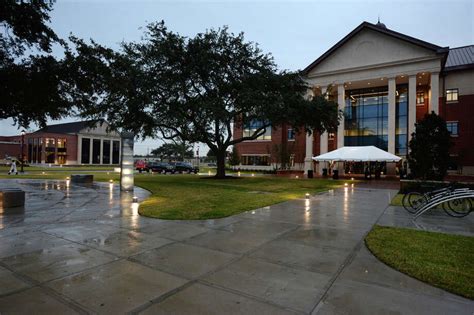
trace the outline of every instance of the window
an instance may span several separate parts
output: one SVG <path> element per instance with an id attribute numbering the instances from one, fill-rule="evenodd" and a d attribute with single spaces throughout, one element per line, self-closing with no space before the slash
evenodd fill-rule
<path id="1" fill-rule="evenodd" d="M 55 163 L 55 149 L 56 151 L 55 139 L 53 138 L 46 138 L 45 141 L 45 163 Z"/>
<path id="2" fill-rule="evenodd" d="M 447 122 L 446 125 L 448 130 L 452 137 L 453 136 L 457 136 L 459 135 L 458 130 L 458 122 L 456 121 L 450 121 L 452 122 Z"/>
<path id="3" fill-rule="evenodd" d="M 110 140 L 104 140 L 103 143 L 103 164 L 110 164 Z"/>
<path id="4" fill-rule="evenodd" d="M 417 92 L 416 100 L 416 104 L 419 105 L 424 105 L 425 101 L 425 93 L 423 92 Z"/>
<path id="5" fill-rule="evenodd" d="M 269 160 L 269 156 L 267 155 L 253 156 L 246 155 L 242 155 L 241 160 L 241 164 L 244 165 L 262 166 L 266 166 L 270 165 Z"/>
<path id="6" fill-rule="evenodd" d="M 295 140 L 295 133 L 293 129 L 289 128 L 288 131 L 287 136 L 287 140 Z"/>
<path id="7" fill-rule="evenodd" d="M 120 141 L 113 141 L 112 144 L 113 149 L 112 150 L 112 163 L 115 164 L 119 164 L 120 162 Z"/>
<path id="8" fill-rule="evenodd" d="M 255 131 L 264 126 L 264 124 L 262 121 L 252 120 L 251 122 L 244 126 L 243 135 L 245 137 L 249 137 L 253 135 Z M 266 127 L 265 133 L 255 139 L 257 140 L 271 140 L 271 127 Z"/>
<path id="9" fill-rule="evenodd" d="M 81 163 L 84 164 L 89 164 L 90 162 L 90 139 L 88 138 L 82 138 L 81 149 Z"/>
<path id="10" fill-rule="evenodd" d="M 455 89 L 447 89 L 446 92 L 446 101 L 449 102 L 454 102 L 458 101 L 458 90 L 457 88 Z"/>
<path id="11" fill-rule="evenodd" d="M 100 164 L 100 154 L 101 140 L 99 139 L 93 139 L 93 148 L 92 163 L 95 164 Z"/>

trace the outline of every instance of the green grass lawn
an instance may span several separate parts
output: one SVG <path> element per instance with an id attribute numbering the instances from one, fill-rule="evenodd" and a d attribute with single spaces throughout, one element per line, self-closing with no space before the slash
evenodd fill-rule
<path id="1" fill-rule="evenodd" d="M 455 235 L 381 226 L 375 226 L 365 239 L 366 245 L 375 256 L 388 265 L 406 274 L 437 287 L 474 300 L 474 237 Z"/>
<path id="2" fill-rule="evenodd" d="M 306 193 L 314 194 L 343 184 L 343 182 L 335 182 L 331 180 L 313 179 L 296 179 L 268 176 L 244 177 L 232 179 L 218 180 L 207 177 L 195 175 L 163 175 L 135 174 L 135 184 L 152 192 L 152 194 L 148 199 L 141 202 L 139 211 L 141 215 L 163 219 L 188 219 L 186 220 L 220 218 L 236 214 L 245 211 L 297 198 L 304 198 Z M 84 170 L 80 171 L 66 170 L 60 172 L 44 170 L 46 171 L 29 171 L 28 174 L 14 176 L 0 173 L 1 178 L 65 179 L 72 174 L 88 173 Z M 119 174 L 114 172 L 94 172 L 94 180 L 98 181 L 119 180 Z"/>

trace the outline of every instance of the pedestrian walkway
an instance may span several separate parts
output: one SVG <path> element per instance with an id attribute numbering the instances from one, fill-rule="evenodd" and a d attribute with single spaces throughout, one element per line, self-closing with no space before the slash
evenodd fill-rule
<path id="1" fill-rule="evenodd" d="M 430 286 L 387 267 L 368 252 L 363 242 L 365 236 L 376 222 L 397 224 L 397 210 L 387 206 L 396 190 L 348 187 L 243 213 L 235 216 L 217 220 L 193 221 L 167 221 L 140 217 L 130 195 L 120 195 L 117 185 L 104 183 L 82 186 L 67 184 L 63 181 L 25 180 L 0 180 L 0 188 L 14 186 L 27 190 L 27 202 L 24 213 L 0 217 L 0 314 L 36 312 L 52 314 L 84 313 L 207 314 L 369 314 L 401 313 L 406 314 L 472 314 L 474 302 Z M 137 188 L 135 193 L 141 202 L 149 193 Z"/>

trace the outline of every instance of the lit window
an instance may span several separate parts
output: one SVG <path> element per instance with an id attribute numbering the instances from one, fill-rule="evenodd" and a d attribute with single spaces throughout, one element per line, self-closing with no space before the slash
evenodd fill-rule
<path id="1" fill-rule="evenodd" d="M 447 89 L 446 92 L 446 101 L 449 102 L 453 102 L 458 101 L 458 89 Z"/>
<path id="2" fill-rule="evenodd" d="M 425 101 L 425 99 L 424 92 L 417 92 L 417 97 L 416 101 L 417 105 L 424 105 Z"/>
<path id="3" fill-rule="evenodd" d="M 289 130 L 288 128 L 287 139 L 290 140 L 295 140 L 295 134 L 294 130 L 290 128 Z"/>
<path id="4" fill-rule="evenodd" d="M 453 136 L 458 136 L 458 123 L 457 121 L 453 121 L 451 122 L 447 122 L 446 125 L 448 130 L 452 137 Z"/>
<path id="5" fill-rule="evenodd" d="M 335 138 L 335 134 L 333 133 L 329 133 L 328 136 L 328 140 L 334 140 Z"/>
<path id="6" fill-rule="evenodd" d="M 244 127 L 243 134 L 244 137 L 250 137 L 254 135 L 255 131 L 256 131 L 264 126 L 264 125 L 262 121 L 253 120 L 248 124 Z M 271 127 L 269 126 L 270 127 L 266 127 L 264 134 L 255 139 L 257 140 L 271 140 Z"/>

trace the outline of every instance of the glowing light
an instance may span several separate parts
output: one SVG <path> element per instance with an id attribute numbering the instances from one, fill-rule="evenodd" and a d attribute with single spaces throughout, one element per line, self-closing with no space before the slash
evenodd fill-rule
<path id="1" fill-rule="evenodd" d="M 137 217 L 139 213 L 138 214 L 139 204 L 137 203 L 133 203 L 131 204 L 132 214 L 132 218 L 135 217 Z M 135 223 L 137 222 L 133 222 Z M 133 224 L 135 225 L 137 224 Z"/>
<path id="2" fill-rule="evenodd" d="M 114 172 L 120 173 L 121 172 L 121 168 L 119 167 L 115 167 L 114 170 Z"/>
<path id="3" fill-rule="evenodd" d="M 107 172 L 107 175 L 110 175 L 110 172 Z"/>
<path id="4" fill-rule="evenodd" d="M 351 187 L 354 187 L 354 183 L 353 184 L 352 182 Z"/>
<path id="5" fill-rule="evenodd" d="M 253 177 L 256 175 L 253 173 L 250 175 Z"/>
<path id="6" fill-rule="evenodd" d="M 70 178 L 71 177 L 66 177 L 66 180 L 69 180 Z"/>
<path id="7" fill-rule="evenodd" d="M 240 177 L 241 176 L 241 172 L 239 170 L 238 172 L 238 176 Z"/>
<path id="8" fill-rule="evenodd" d="M 42 175 L 45 175 L 45 172 L 43 170 Z"/>
<path id="9" fill-rule="evenodd" d="M 348 186 L 348 183 L 344 183 L 344 186 Z"/>
<path id="10" fill-rule="evenodd" d="M 353 181 L 354 179 L 352 176 L 351 180 Z"/>
<path id="11" fill-rule="evenodd" d="M 133 196 L 132 201 L 133 203 L 137 203 L 138 201 L 138 197 L 137 196 Z"/>
<path id="12" fill-rule="evenodd" d="M 294 177 L 297 179 L 299 179 L 299 176 L 297 175 Z"/>
<path id="13" fill-rule="evenodd" d="M 110 178 L 109 183 L 113 183 L 113 179 L 111 179 Z"/>
<path id="14" fill-rule="evenodd" d="M 309 199 L 310 198 L 310 194 L 308 193 L 305 194 L 306 199 Z"/>
<path id="15" fill-rule="evenodd" d="M 211 171 L 209 169 L 208 174 L 210 177 L 211 175 Z"/>

